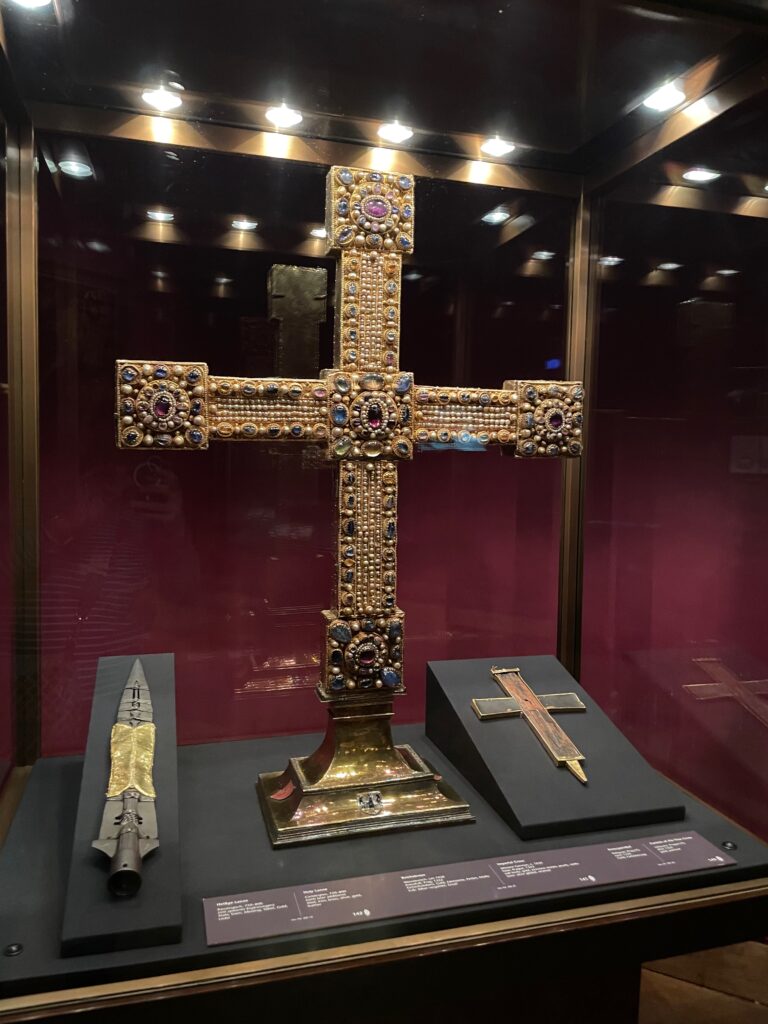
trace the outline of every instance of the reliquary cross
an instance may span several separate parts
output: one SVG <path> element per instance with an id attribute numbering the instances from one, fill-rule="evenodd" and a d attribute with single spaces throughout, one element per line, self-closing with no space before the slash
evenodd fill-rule
<path id="1" fill-rule="evenodd" d="M 118 447 L 138 449 L 205 450 L 211 441 L 263 441 L 321 445 L 337 469 L 338 552 L 335 608 L 326 612 L 326 643 L 318 694 L 330 711 L 327 737 L 312 756 L 291 759 L 287 769 L 260 776 L 259 793 L 272 842 L 278 844 L 370 831 L 472 820 L 467 806 L 409 745 L 394 746 L 390 728 L 393 697 L 403 693 L 403 612 L 397 607 L 397 467 L 425 442 L 501 445 L 522 458 L 577 456 L 581 453 L 583 388 L 579 382 L 505 381 L 502 389 L 420 386 L 399 365 L 401 275 L 403 259 L 414 247 L 414 180 L 411 176 L 334 166 L 327 176 L 326 227 L 329 250 L 338 255 L 334 366 L 315 380 L 288 378 L 255 379 L 212 375 L 204 363 L 122 360 L 117 363 Z"/>

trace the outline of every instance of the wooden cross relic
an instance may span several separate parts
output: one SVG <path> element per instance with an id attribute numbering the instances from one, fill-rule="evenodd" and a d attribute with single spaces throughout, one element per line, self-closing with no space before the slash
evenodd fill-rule
<path id="1" fill-rule="evenodd" d="M 582 764 L 584 756 L 552 717 L 554 713 L 563 712 L 586 711 L 586 707 L 575 692 L 543 695 L 536 694 L 527 683 L 517 667 L 502 668 L 494 666 L 491 670 L 491 674 L 504 692 L 506 697 L 478 698 L 472 700 L 472 707 L 480 721 L 511 717 L 522 717 L 532 730 L 556 765 L 566 767 L 581 783 L 588 783 Z"/>
<path id="2" fill-rule="evenodd" d="M 337 469 L 338 558 L 335 607 L 326 613 L 326 643 L 318 694 L 329 710 L 328 730 L 321 746 L 308 757 L 292 758 L 284 771 L 261 774 L 257 787 L 271 839 L 276 845 L 357 833 L 473 820 L 467 804 L 407 745 L 394 746 L 390 725 L 394 697 L 403 693 L 403 614 L 396 601 L 397 467 L 420 443 L 453 442 L 477 446 L 500 445 L 523 458 L 581 455 L 583 388 L 580 382 L 505 381 L 502 390 L 415 385 L 412 374 L 399 370 L 401 264 L 414 246 L 414 178 L 408 175 L 334 166 L 327 176 L 326 227 L 329 251 L 338 254 L 334 366 L 315 380 L 291 378 L 253 379 L 212 375 L 204 362 L 121 360 L 117 362 L 117 441 L 119 448 L 205 450 L 211 441 L 284 441 L 287 445 L 320 444 Z"/>

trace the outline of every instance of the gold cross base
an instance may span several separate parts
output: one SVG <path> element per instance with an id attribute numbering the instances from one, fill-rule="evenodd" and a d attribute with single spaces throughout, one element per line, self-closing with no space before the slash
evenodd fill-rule
<path id="1" fill-rule="evenodd" d="M 391 734 L 392 698 L 379 698 L 371 702 L 335 702 L 330 704 L 328 728 L 322 745 L 306 758 L 291 758 L 286 771 L 261 773 L 257 788 L 272 844 L 276 846 L 343 837 L 353 834 L 470 822 L 474 820 L 468 806 L 446 782 L 430 768 L 409 745 L 395 746 Z"/>

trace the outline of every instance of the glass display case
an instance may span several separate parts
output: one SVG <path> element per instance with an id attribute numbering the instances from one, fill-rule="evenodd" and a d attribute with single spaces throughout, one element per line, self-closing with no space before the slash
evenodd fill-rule
<path id="1" fill-rule="evenodd" d="M 462 973 L 481 949 L 523 938 L 521 1008 L 553 1020 L 568 1007 L 595 1020 L 592 995 L 542 994 L 538 953 L 557 930 L 569 982 L 581 987 L 582 955 L 614 964 L 604 1006 L 631 1013 L 642 959 L 756 935 L 768 888 L 768 774 L 763 740 L 768 714 L 763 520 L 768 469 L 764 303 L 768 169 L 764 141 L 768 23 L 758 4 L 633 4 L 612 0 L 477 3 L 220 5 L 215 16 L 178 4 L 7 0 L 2 9 L 0 101 L 5 133 L 0 401 L 0 605 L 0 879 L 7 901 L 0 951 L 0 1020 L 22 1020 L 228 989 L 233 1009 L 260 983 L 265 1006 L 285 1007 L 284 974 L 313 999 L 339 971 L 351 992 L 405 978 L 422 956 L 441 954 Z M 455 1007 L 471 1006 L 471 986 L 456 982 Z"/>

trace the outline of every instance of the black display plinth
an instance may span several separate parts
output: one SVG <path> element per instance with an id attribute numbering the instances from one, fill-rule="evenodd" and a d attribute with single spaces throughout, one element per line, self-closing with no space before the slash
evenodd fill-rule
<path id="1" fill-rule="evenodd" d="M 526 839 L 683 820 L 685 812 L 679 791 L 654 771 L 553 655 L 430 662 L 427 668 L 427 704 L 425 730 L 428 736 L 519 835 Z M 519 667 L 527 683 L 538 694 L 576 692 L 587 708 L 586 712 L 560 714 L 555 717 L 585 757 L 584 767 L 589 781 L 585 786 L 563 768 L 556 767 L 529 726 L 519 718 L 480 720 L 471 708 L 472 698 L 504 696 L 489 671 L 493 665 Z"/>
<path id="2" fill-rule="evenodd" d="M 143 864 L 143 883 L 137 895 L 123 899 L 112 896 L 107 888 L 108 858 L 90 846 L 99 833 L 110 766 L 110 735 L 128 675 L 137 656 L 106 657 L 99 660 L 75 826 L 61 937 L 61 953 L 65 956 L 132 948 L 180 941 L 182 921 L 179 841 L 174 662 L 173 654 L 140 655 L 152 698 L 156 735 L 154 774 L 160 847 L 147 856 Z"/>
<path id="3" fill-rule="evenodd" d="M 373 922 L 362 919 L 358 925 L 207 948 L 201 898 L 379 872 L 572 846 L 572 838 L 522 841 L 425 736 L 421 724 L 394 728 L 395 742 L 412 744 L 445 779 L 470 802 L 477 824 L 364 836 L 272 850 L 253 786 L 257 774 L 290 757 L 311 754 L 323 737 L 308 734 L 180 747 L 178 751 L 182 897 L 185 922 L 181 942 L 129 950 L 106 950 L 76 957 L 60 957 L 59 934 L 83 763 L 81 757 L 43 758 L 35 766 L 0 857 L 0 949 L 15 942 L 24 947 L 20 956 L 0 958 L 0 997 L 215 966 L 370 941 L 385 941 L 404 935 L 650 896 L 768 877 L 768 847 L 690 797 L 679 794 L 686 807 L 686 826 L 718 845 L 725 841 L 737 864 L 708 871 L 603 886 L 598 890 L 569 891 Z M 742 899 L 717 912 L 716 923 L 697 909 L 695 926 L 680 923 L 687 915 L 676 912 L 649 918 L 631 949 L 625 930 L 618 946 L 637 961 L 676 954 L 716 940 L 720 944 L 758 937 L 766 915 L 755 900 Z M 574 963 L 587 944 L 563 936 L 549 955 L 539 948 L 534 962 Z M 594 963 L 604 963 L 606 952 L 617 948 L 617 940 L 607 940 L 600 950 L 591 946 L 583 962 L 583 977 L 592 978 Z M 590 841 L 648 836 L 660 830 L 653 824 L 628 830 L 590 834 Z M 596 939 L 607 929 L 587 928 Z M 470 976 L 483 973 L 478 964 Z M 145 887 L 150 882 L 148 860 Z"/>

